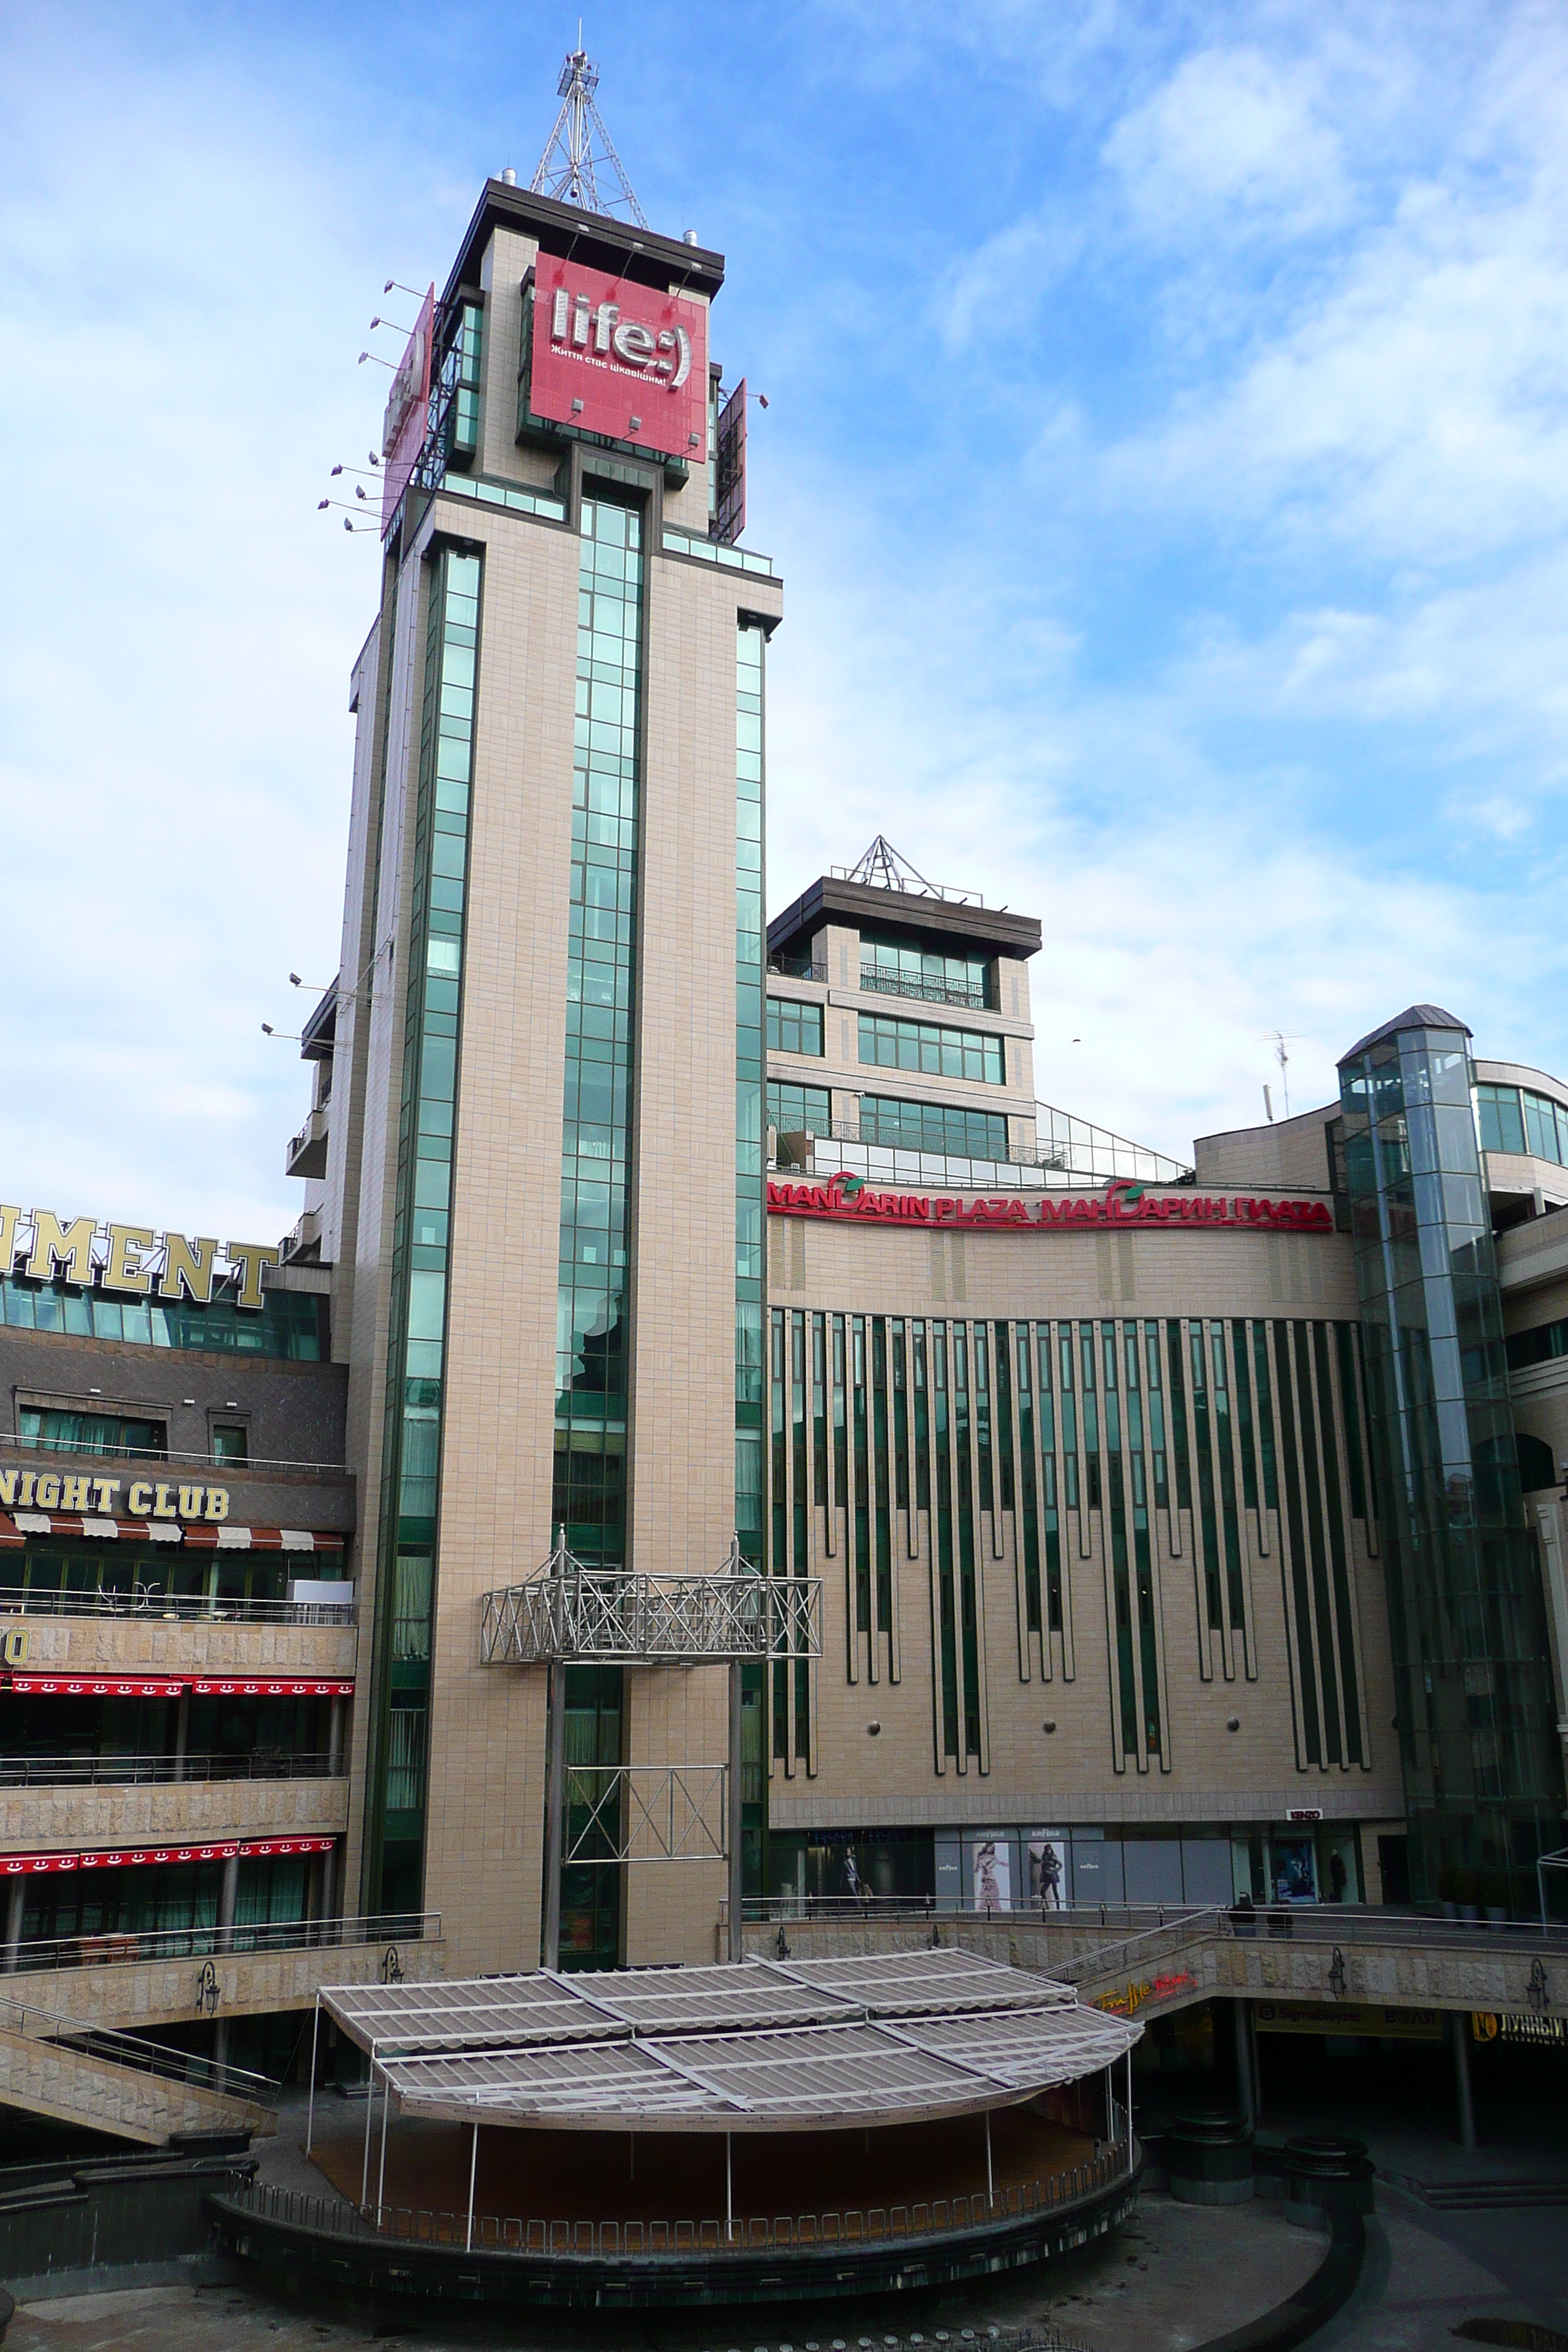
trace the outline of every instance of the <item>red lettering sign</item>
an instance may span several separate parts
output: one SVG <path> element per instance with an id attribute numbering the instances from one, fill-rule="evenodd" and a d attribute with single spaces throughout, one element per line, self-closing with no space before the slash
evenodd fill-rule
<path id="1" fill-rule="evenodd" d="M 1156 1195 L 1129 1180 L 1116 1180 L 1102 1192 L 1089 1196 L 997 1197 L 912 1195 L 872 1189 L 859 1178 L 842 1171 L 825 1181 L 768 1181 L 768 1212 L 849 1221 L 1007 1231 L 1055 1228 L 1154 1226 L 1185 1231 L 1215 1226 L 1322 1233 L 1333 1231 L 1332 1213 L 1323 1201 L 1199 1195 L 1186 1190 Z"/>
<path id="2" fill-rule="evenodd" d="M 708 401 L 707 310 L 700 300 L 668 294 L 571 262 L 542 254 L 536 266 L 529 402 L 532 415 L 697 464 L 707 459 Z"/>

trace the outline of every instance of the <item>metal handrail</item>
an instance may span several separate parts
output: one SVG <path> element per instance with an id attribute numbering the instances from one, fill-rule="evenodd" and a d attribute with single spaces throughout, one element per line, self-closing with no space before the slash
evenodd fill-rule
<path id="1" fill-rule="evenodd" d="M 774 956 L 768 959 L 766 970 L 770 975 L 805 980 L 823 984 L 828 982 L 828 971 L 826 962 L 817 962 L 809 958 Z"/>
<path id="2" fill-rule="evenodd" d="M 87 1460 L 138 1460 L 184 1463 L 241 1475 L 256 1470 L 280 1470 L 310 1475 L 351 1475 L 349 1465 L 269 1457 L 250 1457 L 241 1460 L 220 1461 L 209 1452 L 123 1446 L 88 1447 L 71 1444 L 58 1438 L 0 1431 L 0 1446 Z"/>
<path id="3" fill-rule="evenodd" d="M 86 1786 L 139 1786 L 194 1782 L 333 1779 L 347 1776 L 347 1761 L 326 1751 L 287 1751 L 261 1749 L 242 1754 L 204 1753 L 180 1755 L 0 1756 L 0 1789 Z"/>
<path id="4" fill-rule="evenodd" d="M 66 2017 L 38 2005 L 0 1996 L 0 2030 L 30 2039 L 51 2042 L 131 2070 L 240 2096 L 264 2106 L 276 2107 L 281 2096 L 281 2084 L 275 2079 L 195 2053 L 173 2050 L 129 2033 Z"/>
<path id="5" fill-rule="evenodd" d="M 974 1010 L 995 1010 L 988 1004 L 985 988 L 920 979 L 880 967 L 861 966 L 859 971 L 859 987 L 862 992 L 889 994 L 917 1001 Z"/>
<path id="6" fill-rule="evenodd" d="M 1142 2152 L 1118 2142 L 1086 2162 L 996 2190 L 788 2215 L 596 2221 L 584 2217 L 531 2218 L 473 2215 L 447 2210 L 356 2204 L 253 2180 L 224 2193 L 224 2200 L 261 2218 L 341 2237 L 384 2242 L 392 2239 L 522 2255 L 565 2253 L 690 2258 L 694 2255 L 871 2245 L 950 2234 L 1073 2206 L 1131 2177 Z"/>
<path id="7" fill-rule="evenodd" d="M 362 1916 L 245 1924 L 222 1928 L 215 1924 L 145 1931 L 102 1931 L 66 1937 L 24 1941 L 14 1947 L 0 1946 L 7 1973 L 31 1973 L 89 1966 L 129 1966 L 181 1959 L 382 1946 L 390 1947 L 440 1939 L 443 1916 L 437 1912 Z"/>
<path id="8" fill-rule="evenodd" d="M 142 1618 L 151 1621 L 258 1622 L 352 1629 L 357 1622 L 357 1604 L 310 1602 L 206 1593 L 175 1593 L 140 1580 L 121 1591 L 100 1587 L 87 1591 L 51 1587 L 0 1587 L 0 1616 Z"/>
<path id="9" fill-rule="evenodd" d="M 934 1897 L 783 1895 L 747 1898 L 743 1916 L 751 1923 L 808 1926 L 815 1921 L 961 1929 L 994 1923 L 997 1928 L 1079 1929 L 1128 1927 L 1128 1933 L 1049 1967 L 1063 1979 L 1111 1965 L 1116 1956 L 1172 1932 L 1228 1938 L 1362 1944 L 1496 1952 L 1501 1943 L 1525 1950 L 1560 1948 L 1568 1941 L 1568 1922 L 1466 1922 L 1407 1909 L 1364 1906 L 1275 1904 L 1258 1906 L 1099 1904 L 1039 1910 L 1026 1906 L 988 1912 L 971 1905 L 939 1904 Z M 1133 1927 L 1132 1916 L 1144 1914 L 1145 1925 Z"/>

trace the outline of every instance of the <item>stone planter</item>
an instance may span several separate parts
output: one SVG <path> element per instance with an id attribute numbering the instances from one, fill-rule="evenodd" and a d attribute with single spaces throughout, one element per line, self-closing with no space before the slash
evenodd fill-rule
<path id="1" fill-rule="evenodd" d="M 1298 2226 L 1321 2229 L 1331 2227 L 1336 2216 L 1371 2213 L 1373 2210 L 1373 2166 L 1362 2141 L 1325 2136 L 1305 2136 L 1287 2140 L 1282 2152 L 1286 2180 L 1286 2220 Z"/>
<path id="2" fill-rule="evenodd" d="M 1178 2117 L 1165 2134 L 1165 2155 L 1171 2196 L 1178 2200 L 1215 2206 L 1249 2200 L 1254 2193 L 1251 2126 L 1237 2114 L 1215 2113 Z"/>

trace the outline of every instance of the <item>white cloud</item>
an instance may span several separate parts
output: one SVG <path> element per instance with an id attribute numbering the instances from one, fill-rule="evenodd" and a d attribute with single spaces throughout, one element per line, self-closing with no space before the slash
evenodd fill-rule
<path id="1" fill-rule="evenodd" d="M 1228 236 L 1261 225 L 1274 234 L 1321 229 L 1340 222 L 1350 207 L 1350 192 L 1337 134 L 1318 110 L 1316 73 L 1308 67 L 1289 70 L 1254 47 L 1204 49 L 1184 59 L 1159 91 L 1121 117 L 1105 142 L 1105 160 L 1121 174 L 1129 208 L 1143 232 L 1161 239 Z"/>
<path id="2" fill-rule="evenodd" d="M 298 1216 L 301 1193 L 282 1176 L 282 1149 L 309 1100 L 295 1048 L 263 1038 L 260 1022 L 295 1030 L 308 1003 L 287 986 L 288 969 L 329 982 L 337 959 L 352 723 L 345 711 L 347 668 L 373 612 L 378 576 L 374 536 L 352 541 L 316 506 L 334 459 L 360 460 L 377 434 L 383 371 L 353 368 L 396 226 L 370 244 L 369 204 L 330 161 L 320 124 L 256 72 L 210 55 L 142 63 L 101 29 L 70 64 L 71 107 L 58 103 L 74 31 L 68 18 L 14 47 L 0 125 L 0 427 L 14 452 L 0 596 L 0 824 L 6 876 L 0 971 L 7 1010 L 5 1196 L 208 1232 L 273 1239 Z"/>
<path id="3" fill-rule="evenodd" d="M 1245 341 L 1237 363 L 1195 364 L 1168 418 L 1107 452 L 1106 482 L 1111 492 L 1170 509 L 1208 508 L 1233 528 L 1268 516 L 1286 533 L 1327 534 L 1381 562 L 1451 562 L 1560 530 L 1568 517 L 1568 408 L 1559 364 L 1568 323 L 1568 180 L 1554 155 L 1524 167 L 1507 183 L 1455 174 L 1408 182 L 1387 219 L 1348 244 L 1281 324 Z"/>

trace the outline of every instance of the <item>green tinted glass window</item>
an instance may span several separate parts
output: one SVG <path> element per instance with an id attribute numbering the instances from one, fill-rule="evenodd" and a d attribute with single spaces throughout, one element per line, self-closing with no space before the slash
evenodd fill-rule
<path id="1" fill-rule="evenodd" d="M 797 1086 L 769 1080 L 767 1087 L 767 1120 L 780 1133 L 811 1132 L 826 1136 L 831 1126 L 830 1095 L 827 1088 Z"/>
<path id="2" fill-rule="evenodd" d="M 908 1021 L 888 1016 L 862 1013 L 859 1017 L 859 1055 L 860 1063 L 945 1077 L 1001 1085 L 1005 1080 L 1004 1046 L 1001 1038 L 931 1023 Z"/>
<path id="3" fill-rule="evenodd" d="M 767 1044 L 769 1050 L 820 1056 L 824 1054 L 824 1018 L 822 1006 L 805 1002 L 770 997 L 767 1003 Z"/>
<path id="4" fill-rule="evenodd" d="M 864 1142 L 952 1156 L 1005 1160 L 1008 1151 L 1006 1118 L 1001 1114 L 867 1096 L 862 1097 L 860 1108 L 860 1139 Z"/>

